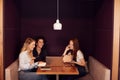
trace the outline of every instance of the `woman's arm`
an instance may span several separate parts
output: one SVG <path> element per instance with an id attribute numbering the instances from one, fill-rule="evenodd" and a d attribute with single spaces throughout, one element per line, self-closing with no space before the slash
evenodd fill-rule
<path id="1" fill-rule="evenodd" d="M 85 66 L 86 64 L 84 59 L 80 59 L 80 61 L 75 61 L 71 62 L 77 64 L 81 66 Z"/>
<path id="2" fill-rule="evenodd" d="M 34 63 L 34 60 L 32 58 L 30 62 L 24 53 L 21 53 L 19 57 L 19 65 L 20 69 L 25 70 L 31 69 L 35 67 L 36 64 L 37 66 L 37 63 Z"/>
<path id="3" fill-rule="evenodd" d="M 68 47 L 67 45 L 64 51 L 63 56 L 67 54 L 66 53 L 69 49 L 69 45 Z"/>
<path id="4" fill-rule="evenodd" d="M 76 61 L 77 62 L 73 61 L 76 65 L 77 64 L 81 66 L 85 66 L 86 64 L 83 53 L 79 50 L 77 52 Z"/>
<path id="5" fill-rule="evenodd" d="M 24 53 L 20 53 L 19 58 L 19 65 L 20 69 L 25 70 L 29 69 L 30 63 L 25 61 L 27 60 L 26 59 Z"/>

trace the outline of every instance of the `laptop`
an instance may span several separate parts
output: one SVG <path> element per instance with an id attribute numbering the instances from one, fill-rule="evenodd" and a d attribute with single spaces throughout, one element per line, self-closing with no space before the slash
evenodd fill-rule
<path id="1" fill-rule="evenodd" d="M 64 57 L 60 56 L 47 56 L 46 59 L 47 66 L 63 66 L 63 63 L 64 65 L 62 58 Z"/>

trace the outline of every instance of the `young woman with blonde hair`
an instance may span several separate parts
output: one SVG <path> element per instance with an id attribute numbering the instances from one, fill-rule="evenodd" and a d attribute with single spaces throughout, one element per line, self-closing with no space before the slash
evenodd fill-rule
<path id="1" fill-rule="evenodd" d="M 37 66 L 39 62 L 34 62 L 35 57 L 34 59 L 33 54 L 34 53 L 32 53 L 35 46 L 35 40 L 31 38 L 27 38 L 24 43 L 20 53 L 19 56 L 19 80 L 48 80 L 46 76 L 44 75 L 40 75 L 36 74 Z"/>

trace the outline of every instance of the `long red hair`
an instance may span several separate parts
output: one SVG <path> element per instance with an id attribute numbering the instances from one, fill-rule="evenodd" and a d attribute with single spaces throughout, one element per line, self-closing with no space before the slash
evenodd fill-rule
<path id="1" fill-rule="evenodd" d="M 74 39 L 69 40 L 73 42 L 73 55 L 75 59 L 77 55 L 77 51 L 79 50 L 79 42 L 77 38 L 72 38 Z"/>

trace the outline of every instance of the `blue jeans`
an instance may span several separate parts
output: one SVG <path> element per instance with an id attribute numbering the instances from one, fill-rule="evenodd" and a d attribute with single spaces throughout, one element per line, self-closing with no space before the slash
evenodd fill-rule
<path id="1" fill-rule="evenodd" d="M 31 72 L 28 70 L 29 71 L 26 70 L 24 71 L 19 71 L 19 80 L 48 80 L 47 76 L 45 75 L 39 75 L 35 73 L 37 72 Z"/>

